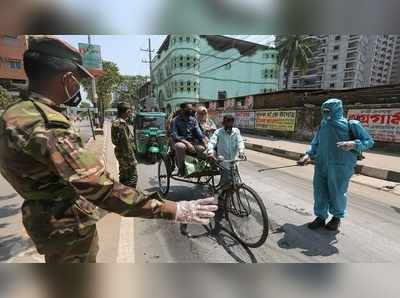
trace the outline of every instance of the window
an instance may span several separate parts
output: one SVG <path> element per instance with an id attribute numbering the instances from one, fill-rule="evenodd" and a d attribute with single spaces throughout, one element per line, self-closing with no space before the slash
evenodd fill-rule
<path id="1" fill-rule="evenodd" d="M 340 35 L 336 35 L 335 37 L 335 41 L 339 41 L 341 38 L 341 36 Z"/>
<path id="2" fill-rule="evenodd" d="M 189 81 L 187 81 L 187 86 L 191 86 L 191 82 Z"/>
<path id="3" fill-rule="evenodd" d="M 8 62 L 9 68 L 14 69 L 20 69 L 22 68 L 22 64 L 20 60 L 8 60 Z"/>
<path id="4" fill-rule="evenodd" d="M 186 59 L 188 61 L 190 61 L 190 56 L 187 56 Z"/>
<path id="5" fill-rule="evenodd" d="M 298 71 L 294 71 L 293 74 L 295 76 L 299 75 L 299 72 Z"/>
<path id="6" fill-rule="evenodd" d="M 187 92 L 191 92 L 191 88 L 189 87 L 187 87 Z"/>
<path id="7" fill-rule="evenodd" d="M 183 60 L 183 56 L 180 56 L 180 60 L 182 61 Z"/>
<path id="8" fill-rule="evenodd" d="M 182 68 L 183 67 L 183 63 L 179 63 L 179 66 Z"/>
<path id="9" fill-rule="evenodd" d="M 191 63 L 187 63 L 186 66 L 189 67 L 191 66 Z"/>
<path id="10" fill-rule="evenodd" d="M 227 92 L 225 91 L 218 91 L 218 97 L 219 101 L 221 99 L 226 99 L 227 95 Z"/>
<path id="11" fill-rule="evenodd" d="M 340 49 L 340 46 L 339 45 L 335 45 L 334 48 L 335 52 L 336 51 Z"/>
<path id="12" fill-rule="evenodd" d="M 335 65 L 332 65 L 331 69 L 333 70 L 337 70 L 337 64 L 333 64 Z"/>
<path id="13" fill-rule="evenodd" d="M 271 54 L 271 58 L 274 59 L 275 57 L 275 55 L 273 54 Z"/>
<path id="14" fill-rule="evenodd" d="M 183 41 L 183 37 L 179 37 L 179 41 L 182 42 Z"/>
<path id="15" fill-rule="evenodd" d="M 269 54 L 267 53 L 263 53 L 263 58 L 268 59 L 269 58 Z"/>
<path id="16" fill-rule="evenodd" d="M 324 48 L 320 51 L 323 53 L 327 52 L 326 51 L 326 49 Z"/>
<path id="17" fill-rule="evenodd" d="M 330 88 L 335 88 L 335 83 L 331 83 L 330 86 Z"/>
<path id="18" fill-rule="evenodd" d="M 191 38 L 190 37 L 186 37 L 186 42 L 190 42 Z"/>
<path id="19" fill-rule="evenodd" d="M 180 83 L 181 86 L 184 86 L 184 82 L 182 80 Z"/>
<path id="20" fill-rule="evenodd" d="M 339 56 L 338 55 L 334 55 L 333 58 L 333 60 L 338 60 Z"/>
<path id="21" fill-rule="evenodd" d="M 337 76 L 337 74 L 331 74 L 331 79 L 335 79 Z"/>
<path id="22" fill-rule="evenodd" d="M 226 70 L 230 70 L 231 68 L 231 63 L 229 63 L 224 66 L 224 67 Z"/>
<path id="23" fill-rule="evenodd" d="M 296 78 L 294 81 L 293 79 L 293 84 L 297 84 L 298 80 Z"/>

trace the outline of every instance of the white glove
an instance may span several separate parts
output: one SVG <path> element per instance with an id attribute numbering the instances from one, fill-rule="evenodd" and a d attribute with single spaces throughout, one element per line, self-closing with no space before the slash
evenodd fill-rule
<path id="1" fill-rule="evenodd" d="M 337 143 L 337 147 L 345 151 L 348 151 L 356 149 L 356 143 L 353 141 L 342 141 L 344 142 L 339 142 Z"/>
<path id="2" fill-rule="evenodd" d="M 194 201 L 182 201 L 177 203 L 177 208 L 175 221 L 182 223 L 186 223 L 206 225 L 209 224 L 211 218 L 215 217 L 215 212 L 218 208 L 215 200 L 213 196 L 209 198 L 201 199 Z"/>

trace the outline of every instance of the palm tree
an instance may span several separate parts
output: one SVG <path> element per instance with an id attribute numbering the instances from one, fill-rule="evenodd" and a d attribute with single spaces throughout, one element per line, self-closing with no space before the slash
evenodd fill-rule
<path id="1" fill-rule="evenodd" d="M 302 72 L 304 73 L 307 69 L 314 50 L 319 44 L 319 40 L 315 37 L 307 35 L 285 35 L 277 37 L 278 63 L 281 67 L 283 65 L 286 72 L 285 77 L 286 80 L 285 85 L 285 89 L 288 89 L 288 81 L 290 72 L 296 67 Z"/>

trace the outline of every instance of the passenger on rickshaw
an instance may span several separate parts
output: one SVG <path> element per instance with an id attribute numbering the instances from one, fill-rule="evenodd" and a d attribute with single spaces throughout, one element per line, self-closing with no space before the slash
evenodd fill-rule
<path id="1" fill-rule="evenodd" d="M 207 108 L 203 106 L 199 106 L 197 110 L 196 117 L 199 123 L 199 125 L 203 133 L 207 137 L 207 141 L 211 136 L 214 132 L 215 132 L 217 128 L 214 122 L 210 117 L 209 119 Z"/>
<path id="2" fill-rule="evenodd" d="M 205 137 L 200 128 L 198 122 L 195 117 L 195 112 L 191 103 L 185 103 L 180 105 L 181 111 L 179 114 L 172 122 L 172 138 L 174 143 L 173 146 L 175 153 L 175 158 L 179 171 L 179 176 L 185 176 L 185 162 L 186 153 L 196 154 L 198 158 L 204 158 L 203 153 L 206 150 Z"/>

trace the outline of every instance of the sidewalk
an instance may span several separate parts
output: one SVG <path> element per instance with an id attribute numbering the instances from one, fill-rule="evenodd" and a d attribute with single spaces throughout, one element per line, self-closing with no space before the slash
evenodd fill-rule
<path id="1" fill-rule="evenodd" d="M 388 154 L 372 153 L 364 153 L 365 158 L 363 161 L 359 161 L 356 169 L 356 173 L 375 178 L 395 182 L 400 182 L 400 155 L 398 156 Z M 296 141 L 292 141 L 269 138 L 265 137 L 246 134 L 244 135 L 246 148 L 253 150 L 291 159 L 297 160 L 306 152 L 309 147 L 309 144 Z"/>

